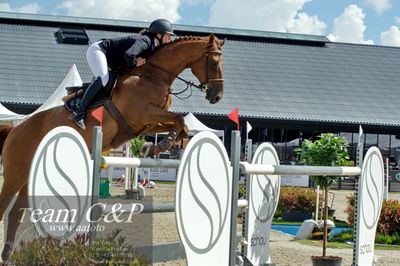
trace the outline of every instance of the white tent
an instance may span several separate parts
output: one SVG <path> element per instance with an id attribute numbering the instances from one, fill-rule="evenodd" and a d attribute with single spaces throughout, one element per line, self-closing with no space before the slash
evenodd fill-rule
<path id="1" fill-rule="evenodd" d="M 59 106 L 64 104 L 62 100 L 63 97 L 67 95 L 66 87 L 79 86 L 83 85 L 82 84 L 82 80 L 78 72 L 77 68 L 75 64 L 73 64 L 73 65 L 64 79 L 59 86 L 47 100 L 36 110 L 32 113 L 27 116 L 31 116 L 37 113 L 54 107 Z"/>
<path id="2" fill-rule="evenodd" d="M 218 130 L 210 128 L 205 125 L 195 117 L 192 113 L 188 113 L 184 118 L 185 123 L 188 127 L 189 131 L 189 135 L 192 136 L 202 131 L 209 131 L 214 133 L 218 136 L 220 137 L 224 137 L 224 130 Z"/>
<path id="3" fill-rule="evenodd" d="M 207 131 L 212 132 L 217 135 L 217 136 L 222 138 L 222 142 L 224 142 L 224 130 L 218 130 L 210 128 L 205 125 L 195 117 L 192 113 L 188 113 L 184 118 L 184 121 L 187 126 L 189 130 L 189 136 L 193 136 L 198 133 L 202 131 Z M 155 142 L 157 145 L 158 141 L 158 135 L 166 135 L 169 133 L 167 132 L 162 132 L 164 133 L 159 133 L 155 134 Z"/>
<path id="4" fill-rule="evenodd" d="M 3 125 L 8 125 L 15 126 L 22 122 L 25 118 L 25 115 L 21 115 L 13 112 L 9 110 L 0 103 L 0 124 Z"/>
<path id="5" fill-rule="evenodd" d="M 31 116 L 39 112 L 52 108 L 56 106 L 63 105 L 62 99 L 67 93 L 65 88 L 72 86 L 78 86 L 82 85 L 82 81 L 75 64 L 71 68 L 66 76 L 59 86 L 47 100 L 36 110 L 32 113 L 27 115 L 23 115 L 15 113 L 9 110 L 0 103 L 0 124 L 6 124 L 14 126 L 18 125 Z"/>

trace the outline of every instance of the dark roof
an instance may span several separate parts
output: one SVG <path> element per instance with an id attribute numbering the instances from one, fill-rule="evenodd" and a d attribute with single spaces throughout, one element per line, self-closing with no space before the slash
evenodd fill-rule
<path id="1" fill-rule="evenodd" d="M 304 35 L 192 26 L 176 25 L 179 34 L 203 35 L 209 32 L 215 32 L 219 38 L 228 36 L 228 40 L 223 48 L 223 57 L 225 68 L 225 96 L 221 102 L 212 106 L 204 100 L 204 95 L 197 91 L 187 100 L 174 99 L 171 110 L 178 112 L 220 116 L 230 113 L 235 107 L 239 107 L 239 113 L 241 117 L 283 120 L 310 121 L 318 122 L 388 126 L 400 126 L 400 113 L 398 92 L 400 88 L 400 48 L 379 46 L 330 42 L 324 36 Z M 60 25 L 83 26 L 92 42 L 102 38 L 123 36 L 148 26 L 148 23 L 113 20 L 22 14 L 0 12 L 0 101 L 4 103 L 33 104 L 42 104 L 60 83 L 70 68 L 75 63 L 84 82 L 90 80 L 92 75 L 85 60 L 86 45 L 58 44 L 54 35 Z M 194 79 L 190 71 L 184 71 L 183 77 Z M 173 86 L 178 90 L 185 88 L 181 83 L 177 82 Z"/>

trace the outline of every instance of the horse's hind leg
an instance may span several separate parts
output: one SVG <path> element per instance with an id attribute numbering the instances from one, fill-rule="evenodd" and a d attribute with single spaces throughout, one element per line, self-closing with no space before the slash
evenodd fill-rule
<path id="1" fill-rule="evenodd" d="M 18 198 L 17 198 L 15 203 L 8 215 L 7 228 L 5 244 L 1 255 L 3 262 L 7 261 L 11 254 L 15 238 L 16 232 L 19 226 L 20 222 L 24 209 L 28 207 L 27 189 L 27 185 L 24 185 L 19 192 Z"/>
<path id="2" fill-rule="evenodd" d="M 19 180 L 10 180 L 8 174 L 7 176 L 7 172 L 5 172 L 4 175 L 4 183 L 3 183 L 0 195 L 0 221 L 3 219 L 4 213 L 13 198 L 16 194 L 21 188 Z"/>

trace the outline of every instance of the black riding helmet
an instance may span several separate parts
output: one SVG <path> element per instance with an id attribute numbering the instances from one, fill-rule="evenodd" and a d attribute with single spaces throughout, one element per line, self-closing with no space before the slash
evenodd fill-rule
<path id="1" fill-rule="evenodd" d="M 163 35 L 167 33 L 168 33 L 171 35 L 175 35 L 173 31 L 173 29 L 172 25 L 168 20 L 164 19 L 157 19 L 152 22 L 149 27 L 149 32 L 152 33 L 160 33 Z"/>

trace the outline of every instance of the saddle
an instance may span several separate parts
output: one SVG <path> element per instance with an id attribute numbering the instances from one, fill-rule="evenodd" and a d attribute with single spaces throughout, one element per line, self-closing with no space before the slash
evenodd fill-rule
<path id="1" fill-rule="evenodd" d="M 79 104 L 86 90 L 91 83 L 83 83 L 82 86 L 66 87 L 67 95 L 62 98 L 65 107 L 68 111 L 72 112 L 76 111 Z M 88 110 L 98 107 L 103 106 L 107 100 L 111 99 L 113 88 L 115 87 L 117 80 L 117 74 L 113 72 L 109 72 L 109 81 L 106 86 L 106 87 L 101 90 L 94 98 L 88 106 Z"/>
<path id="2" fill-rule="evenodd" d="M 117 133 L 113 139 L 111 144 L 114 149 L 120 146 L 128 139 L 138 136 L 144 128 L 138 131 L 133 129 L 128 125 L 124 116 L 118 109 L 111 101 L 112 93 L 115 86 L 117 82 L 117 74 L 113 72 L 110 72 L 109 81 L 106 87 L 99 92 L 88 106 L 88 110 L 92 109 L 97 107 L 104 106 L 113 118 L 118 124 L 118 129 Z M 83 83 L 82 86 L 68 87 L 66 89 L 69 95 L 63 97 L 64 105 L 67 110 L 71 112 L 75 111 L 82 98 L 84 93 L 91 83 Z"/>

